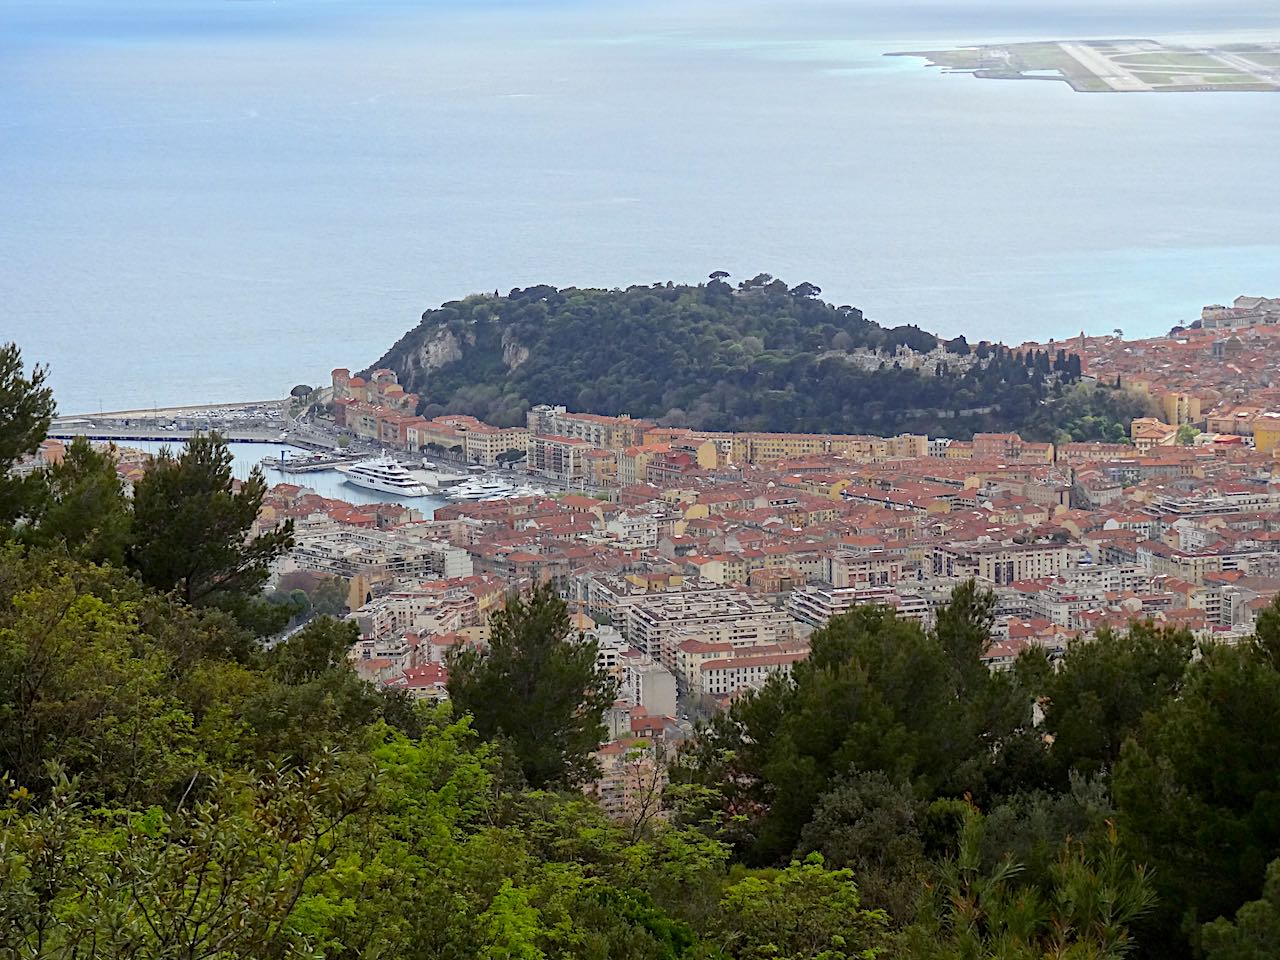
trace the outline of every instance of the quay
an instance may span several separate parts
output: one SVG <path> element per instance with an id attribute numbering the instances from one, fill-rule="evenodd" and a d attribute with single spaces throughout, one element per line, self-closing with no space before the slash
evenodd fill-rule
<path id="1" fill-rule="evenodd" d="M 182 442 L 197 435 L 217 431 L 226 441 L 272 445 L 284 445 L 317 451 L 330 452 L 334 447 L 305 437 L 290 435 L 282 437 L 279 430 L 213 427 L 196 429 L 188 428 L 169 429 L 142 427 L 76 426 L 55 425 L 46 433 L 50 439 L 69 440 L 82 436 L 94 441 L 125 441 Z"/>
<path id="2" fill-rule="evenodd" d="M 228 441 L 250 443 L 279 444 L 328 453 L 334 452 L 336 439 L 314 431 L 290 415 L 288 400 L 272 400 L 162 407 L 69 415 L 55 418 L 47 434 L 54 439 L 68 440 L 80 436 L 99 441 L 143 441 L 180 443 L 197 435 L 216 431 Z"/>

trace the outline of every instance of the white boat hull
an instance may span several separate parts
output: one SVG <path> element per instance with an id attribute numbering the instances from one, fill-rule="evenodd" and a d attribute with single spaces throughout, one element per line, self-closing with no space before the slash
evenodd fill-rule
<path id="1" fill-rule="evenodd" d="M 422 482 L 402 483 L 390 483 L 377 476 L 373 476 L 361 471 L 361 463 L 337 468 L 346 483 L 364 489 L 393 496 L 409 498 L 428 497 L 434 492 Z"/>

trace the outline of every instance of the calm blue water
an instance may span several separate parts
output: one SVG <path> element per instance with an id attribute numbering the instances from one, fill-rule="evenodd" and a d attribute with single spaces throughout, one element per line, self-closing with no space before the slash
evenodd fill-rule
<path id="1" fill-rule="evenodd" d="M 1114 329 L 1152 334 L 1195 317 L 1204 303 L 1280 291 L 1280 94 L 1080 95 L 1057 83 L 995 83 L 945 75 L 881 53 L 985 41 L 1097 36 L 1280 35 L 1280 8 L 1270 0 L 1103 2 L 1099 0 L 748 0 L 480 2 L 476 0 L 0 0 L 0 339 L 19 339 L 28 358 L 49 363 L 64 412 L 266 397 L 376 359 L 427 307 L 469 292 L 544 282 L 610 286 L 663 279 L 698 280 L 714 269 L 816 282 L 836 302 L 859 304 L 877 320 L 1011 340 Z"/>
<path id="2" fill-rule="evenodd" d="M 420 509 L 428 517 L 432 516 L 435 509 L 449 502 L 445 498 L 431 497 L 400 498 L 374 492 L 347 484 L 338 471 L 323 471 L 305 474 L 288 474 L 268 468 L 265 473 L 268 484 L 288 483 L 306 487 L 325 497 L 357 504 L 388 502 L 400 503 Z M 252 469 L 266 457 L 278 458 L 284 452 L 289 455 L 305 455 L 308 451 L 286 445 L 232 442 L 227 445 L 233 456 L 233 475 L 240 479 L 247 479 Z M 164 446 L 174 447 L 161 441 L 128 441 L 123 445 L 156 454 Z"/>

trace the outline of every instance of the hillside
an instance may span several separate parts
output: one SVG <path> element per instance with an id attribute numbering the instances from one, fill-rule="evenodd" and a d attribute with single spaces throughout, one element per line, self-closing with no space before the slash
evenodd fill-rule
<path id="1" fill-rule="evenodd" d="M 912 431 L 966 438 L 975 431 L 1017 429 L 1044 434 L 1044 403 L 1079 378 L 1079 359 L 1064 353 L 1026 357 L 982 342 L 972 349 L 962 336 L 948 343 L 913 325 L 887 329 L 865 318 L 859 309 L 825 303 L 812 283 L 790 287 L 766 273 L 732 287 L 719 272 L 701 286 L 664 284 L 609 290 L 536 286 L 502 295 L 474 295 L 425 312 L 420 322 L 374 365 L 394 369 L 404 384 L 423 398 L 422 413 L 466 412 L 503 426 L 521 421 L 529 404 L 552 403 L 587 412 L 628 414 L 701 429 L 891 433 Z"/>

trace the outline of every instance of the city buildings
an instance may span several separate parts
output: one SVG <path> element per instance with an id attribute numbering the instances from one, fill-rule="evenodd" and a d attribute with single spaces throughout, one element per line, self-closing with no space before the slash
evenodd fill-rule
<path id="1" fill-rule="evenodd" d="M 592 793 L 618 815 L 647 817 L 671 750 L 690 731 L 684 715 L 719 710 L 807 659 L 813 634 L 850 609 L 876 604 L 929 630 L 954 587 L 971 579 L 995 594 L 996 616 L 986 663 L 1007 670 L 1028 649 L 1057 657 L 1069 642 L 1144 619 L 1212 642 L 1237 643 L 1280 590 L 1280 334 L 1271 301 L 1240 301 L 1196 327 L 1144 342 L 1097 336 L 1042 347 L 1080 352 L 1087 377 L 1148 395 L 1150 414 L 1133 420 L 1127 441 L 1029 442 L 1016 433 L 978 434 L 971 439 L 706 432 L 543 405 L 530 409 L 524 426 L 499 428 L 460 414 L 424 419 L 384 370 L 366 379 L 335 370 L 335 424 L 358 436 L 397 438 L 406 451 L 435 451 L 485 464 L 522 449 L 525 468 L 558 493 L 440 507 L 432 520 L 388 506 L 352 508 L 316 501 L 297 488 L 272 493 L 261 523 L 294 517 L 300 542 L 287 564 L 349 578 L 360 639 L 351 654 L 362 677 L 421 698 L 443 697 L 446 657 L 461 645 L 485 643 L 487 618 L 512 591 L 552 578 L 570 607 L 574 631 L 597 641 L 598 664 L 620 684 Z"/>

